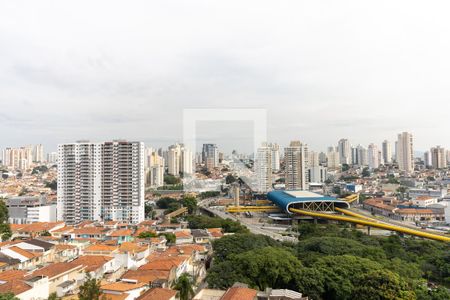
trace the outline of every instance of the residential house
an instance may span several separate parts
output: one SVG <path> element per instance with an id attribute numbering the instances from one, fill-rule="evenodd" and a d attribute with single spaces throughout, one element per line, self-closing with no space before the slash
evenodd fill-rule
<path id="1" fill-rule="evenodd" d="M 116 283 L 112 283 L 106 284 L 101 286 L 101 290 L 104 295 L 108 298 L 108 296 L 118 296 L 125 300 L 133 300 L 140 296 L 148 287 L 148 284 L 142 283 L 114 282 Z"/>
<path id="2" fill-rule="evenodd" d="M 174 300 L 176 299 L 177 291 L 165 288 L 152 288 L 137 298 L 136 300 Z"/>

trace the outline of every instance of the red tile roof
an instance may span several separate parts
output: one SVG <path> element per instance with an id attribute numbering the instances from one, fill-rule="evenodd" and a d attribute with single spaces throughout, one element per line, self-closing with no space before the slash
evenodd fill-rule
<path id="1" fill-rule="evenodd" d="M 173 298 L 177 293 L 177 291 L 169 289 L 161 288 L 154 288 L 147 291 L 136 299 L 137 300 L 169 300 Z"/>

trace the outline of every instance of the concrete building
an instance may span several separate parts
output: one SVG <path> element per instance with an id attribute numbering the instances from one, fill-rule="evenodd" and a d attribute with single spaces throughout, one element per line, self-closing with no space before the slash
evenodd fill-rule
<path id="1" fill-rule="evenodd" d="M 26 147 L 14 148 L 7 148 L 2 151 L 2 163 L 4 166 L 14 170 L 18 169 L 21 170 L 25 170 L 30 168 L 33 162 L 33 146 L 24 146 Z"/>
<path id="2" fill-rule="evenodd" d="M 341 163 L 340 165 L 339 154 L 337 151 L 333 150 L 334 151 L 329 151 L 327 154 L 327 165 L 328 169 L 332 170 L 336 170 L 340 169 Z"/>
<path id="3" fill-rule="evenodd" d="M 424 166 L 426 167 L 430 167 L 432 166 L 431 159 L 431 155 L 429 151 L 426 151 L 424 154 Z"/>
<path id="4" fill-rule="evenodd" d="M 272 188 L 272 148 L 267 143 L 263 143 L 257 150 L 255 161 L 255 170 L 257 182 L 255 187 L 256 191 L 262 193 L 270 191 Z"/>
<path id="5" fill-rule="evenodd" d="M 58 160 L 58 152 L 51 152 L 47 154 L 47 163 L 52 164 L 57 164 Z"/>
<path id="6" fill-rule="evenodd" d="M 216 144 L 203 144 L 202 155 L 202 159 L 208 170 L 210 170 L 215 168 L 219 166 L 219 153 L 218 148 Z"/>
<path id="7" fill-rule="evenodd" d="M 384 140 L 382 144 L 382 155 L 384 163 L 385 164 L 391 164 L 392 162 L 392 149 L 390 141 Z"/>
<path id="8" fill-rule="evenodd" d="M 339 159 L 341 164 L 350 164 L 351 162 L 351 148 L 350 143 L 348 139 L 341 139 L 340 141 L 339 139 L 338 145 Z"/>
<path id="9" fill-rule="evenodd" d="M 23 196 L 21 197 L 15 197 L 7 199 L 6 205 L 8 209 L 9 219 L 9 223 L 14 224 L 26 224 L 40 222 L 56 222 L 56 204 L 48 204 L 45 197 L 33 197 Z"/>
<path id="10" fill-rule="evenodd" d="M 271 150 L 272 158 L 271 156 L 272 170 L 274 172 L 278 172 L 280 169 L 280 149 L 279 145 L 275 143 L 276 144 L 269 144 L 269 146 L 271 149 Z"/>
<path id="11" fill-rule="evenodd" d="M 37 144 L 39 145 L 35 145 L 33 149 L 33 162 L 39 163 L 43 163 L 45 162 L 44 153 L 44 148 L 42 144 Z"/>
<path id="12" fill-rule="evenodd" d="M 373 143 L 368 146 L 368 163 L 369 169 L 375 169 L 379 168 L 380 163 L 379 160 L 379 154 L 378 147 L 374 144 Z"/>
<path id="13" fill-rule="evenodd" d="M 144 144 L 140 142 L 117 141 L 100 143 L 93 143 L 86 141 L 81 141 L 73 144 L 62 144 L 58 146 L 58 174 L 57 219 L 70 224 L 75 224 L 85 220 L 108 220 L 138 223 L 144 220 Z"/>
<path id="14" fill-rule="evenodd" d="M 447 160 L 446 153 L 445 149 L 440 146 L 437 146 L 430 149 L 431 162 L 431 166 L 435 169 L 442 169 L 447 167 Z"/>
<path id="15" fill-rule="evenodd" d="M 308 154 L 308 148 L 306 144 L 303 144 L 299 141 L 292 141 L 289 146 L 285 148 L 285 153 L 284 157 L 285 163 L 285 182 L 286 190 L 307 190 L 307 183 L 309 180 L 307 172 L 308 168 L 308 162 L 307 158 Z"/>
<path id="16" fill-rule="evenodd" d="M 402 133 L 398 134 L 397 147 L 397 160 L 400 170 L 411 174 L 414 170 L 414 159 L 413 140 L 413 135 L 407 132 Z"/>
<path id="17" fill-rule="evenodd" d="M 309 174 L 309 178 L 310 182 L 315 183 L 324 183 L 327 179 L 327 167 L 321 166 L 310 166 L 308 170 Z"/>

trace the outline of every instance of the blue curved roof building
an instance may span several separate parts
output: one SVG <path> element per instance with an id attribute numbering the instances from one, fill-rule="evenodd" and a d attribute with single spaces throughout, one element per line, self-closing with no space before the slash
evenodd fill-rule
<path id="1" fill-rule="evenodd" d="M 276 190 L 268 193 L 267 198 L 284 211 L 290 213 L 289 209 L 292 208 L 325 212 L 330 211 L 334 211 L 334 207 L 343 208 L 349 208 L 349 204 L 345 200 L 341 200 L 334 197 L 326 196 L 316 193 L 308 191 L 299 190 L 291 191 L 280 190 Z"/>

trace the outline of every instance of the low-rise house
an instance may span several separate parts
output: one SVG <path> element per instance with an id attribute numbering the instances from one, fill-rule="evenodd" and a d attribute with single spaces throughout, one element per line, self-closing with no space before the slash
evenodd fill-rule
<path id="1" fill-rule="evenodd" d="M 209 228 L 207 230 L 210 236 L 211 240 L 219 239 L 219 238 L 223 237 L 223 235 L 222 228 Z"/>
<path id="2" fill-rule="evenodd" d="M 96 244 L 88 246 L 84 249 L 83 250 L 83 254 L 86 255 L 102 255 L 113 256 L 118 253 L 119 253 L 119 247 L 114 245 Z"/>
<path id="3" fill-rule="evenodd" d="M 118 296 L 126 296 L 122 299 L 127 300 L 133 300 L 140 296 L 148 287 L 148 284 L 142 283 L 134 283 L 118 282 L 107 284 L 101 286 L 101 291 L 107 298 L 111 295 Z"/>
<path id="4" fill-rule="evenodd" d="M 199 244 L 209 244 L 210 242 L 210 235 L 206 229 L 192 229 L 191 231 L 191 235 L 192 233 L 194 243 Z"/>
<path id="5" fill-rule="evenodd" d="M 414 206 L 423 207 L 427 207 L 434 204 L 438 203 L 438 200 L 439 199 L 428 196 L 419 196 L 412 200 L 412 202 Z"/>
<path id="6" fill-rule="evenodd" d="M 108 239 L 117 241 L 118 244 L 120 244 L 124 242 L 131 242 L 133 239 L 133 231 L 130 229 L 119 229 L 110 233 L 107 238 Z"/>
<path id="7" fill-rule="evenodd" d="M 44 300 L 48 298 L 49 294 L 49 282 L 47 277 L 43 276 L 33 276 L 26 279 L 22 277 L 23 278 L 17 278 L 6 281 L 0 280 L 0 294 L 7 293 L 12 293 L 17 298 L 21 300 Z"/>
<path id="8" fill-rule="evenodd" d="M 35 271 L 32 274 L 33 277 L 40 276 L 44 276 L 48 278 L 49 287 L 48 288 L 48 292 L 49 294 L 57 292 L 59 285 L 67 281 L 71 281 L 73 280 L 78 281 L 82 281 L 84 278 L 84 272 L 85 266 L 81 265 L 75 265 L 71 263 L 61 262 L 63 263 L 54 263 L 42 268 Z M 62 294 L 57 296 L 63 296 Z"/>
<path id="9" fill-rule="evenodd" d="M 12 238 L 23 238 L 21 239 L 30 238 L 34 238 L 42 234 L 47 232 L 51 234 L 52 232 L 65 226 L 65 222 L 36 222 L 38 223 L 24 224 L 11 224 Z"/>
<path id="10" fill-rule="evenodd" d="M 70 261 L 76 258 L 80 255 L 80 248 L 77 247 L 73 245 L 67 244 L 57 244 L 56 246 L 55 244 L 54 254 L 54 258 L 55 262 L 63 262 Z"/>
<path id="11" fill-rule="evenodd" d="M 193 237 L 190 230 L 180 230 L 173 232 L 175 234 L 176 238 L 176 245 L 185 244 L 189 244 L 193 243 Z"/>
<path id="12" fill-rule="evenodd" d="M 137 298 L 136 300 L 174 300 L 176 299 L 177 291 L 165 288 L 152 288 Z"/>
<path id="13" fill-rule="evenodd" d="M 145 245 L 140 245 L 136 243 L 128 242 L 124 242 L 120 245 L 118 253 L 115 254 L 116 259 L 120 262 L 123 267 L 127 269 L 134 269 L 139 267 L 143 265 L 147 262 L 146 259 L 150 254 L 150 249 L 148 244 L 144 246 Z"/>
<path id="14" fill-rule="evenodd" d="M 107 235 L 111 230 L 107 228 L 103 227 L 91 226 L 85 226 L 83 227 L 74 229 L 71 235 L 73 239 L 90 239 L 101 240 L 105 240 Z"/>
<path id="15" fill-rule="evenodd" d="M 138 283 L 146 283 L 153 287 L 154 282 L 158 282 L 161 287 L 165 287 L 169 286 L 169 283 L 173 282 L 176 278 L 176 268 L 173 268 L 169 270 L 142 269 L 138 270 L 129 270 L 122 276 L 121 281 L 125 282 Z"/>
<path id="16" fill-rule="evenodd" d="M 84 271 L 90 273 L 91 277 L 99 279 L 103 277 L 104 275 L 108 274 L 112 274 L 118 271 L 121 267 L 120 262 L 115 259 L 114 257 L 97 255 L 83 255 L 69 263 L 74 266 L 82 266 Z"/>
<path id="17" fill-rule="evenodd" d="M 25 250 L 18 247 L 14 246 L 9 247 L 1 250 L 0 251 L 3 255 L 7 256 L 13 259 L 19 260 L 19 262 L 15 267 L 19 269 L 23 269 L 32 268 L 38 265 L 43 263 L 42 254 L 43 253 L 36 253 Z"/>

